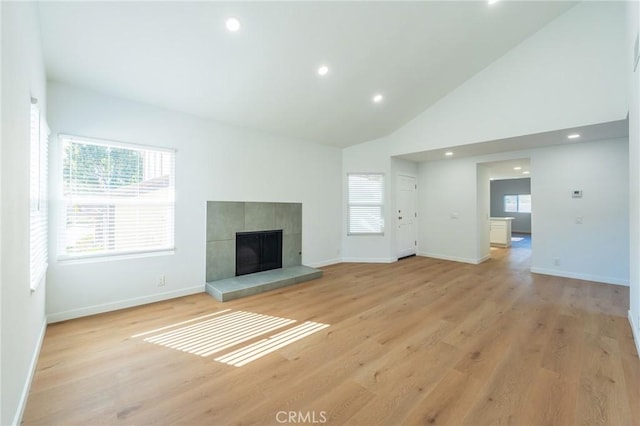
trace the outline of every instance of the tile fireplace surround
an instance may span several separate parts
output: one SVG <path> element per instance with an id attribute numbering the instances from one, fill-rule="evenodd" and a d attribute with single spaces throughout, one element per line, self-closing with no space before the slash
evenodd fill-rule
<path id="1" fill-rule="evenodd" d="M 263 231 L 283 229 L 283 247 L 282 264 L 283 268 L 301 265 L 302 203 L 243 202 L 207 201 L 207 208 L 206 282 L 217 281 L 235 276 L 236 232 Z"/>

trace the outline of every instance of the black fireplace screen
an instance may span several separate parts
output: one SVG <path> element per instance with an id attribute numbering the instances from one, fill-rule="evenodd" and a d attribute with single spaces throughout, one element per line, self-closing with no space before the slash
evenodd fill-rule
<path id="1" fill-rule="evenodd" d="M 282 230 L 273 230 L 269 231 L 249 232 L 240 232 L 236 233 L 236 276 L 274 269 L 282 268 Z"/>

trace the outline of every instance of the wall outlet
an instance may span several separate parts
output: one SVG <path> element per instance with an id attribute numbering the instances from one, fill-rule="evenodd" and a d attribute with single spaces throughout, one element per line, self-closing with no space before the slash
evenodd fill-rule
<path id="1" fill-rule="evenodd" d="M 554 266 L 560 266 L 560 259 L 556 257 L 557 258 L 553 258 L 553 262 Z"/>
<path id="2" fill-rule="evenodd" d="M 165 277 L 164 275 L 160 275 L 158 278 L 157 282 L 157 286 L 160 287 L 166 286 L 165 285 Z"/>

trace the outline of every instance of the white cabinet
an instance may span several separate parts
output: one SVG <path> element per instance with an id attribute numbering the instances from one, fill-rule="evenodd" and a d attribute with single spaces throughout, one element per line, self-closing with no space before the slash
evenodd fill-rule
<path id="1" fill-rule="evenodd" d="M 511 244 L 511 224 L 514 217 L 501 217 L 499 218 L 491 218 L 490 223 L 490 241 L 491 245 L 499 246 L 504 247 L 509 247 Z"/>

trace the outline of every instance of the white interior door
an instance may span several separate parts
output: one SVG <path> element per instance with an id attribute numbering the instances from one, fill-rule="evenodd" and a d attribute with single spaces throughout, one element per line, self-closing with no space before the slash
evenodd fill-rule
<path id="1" fill-rule="evenodd" d="M 396 183 L 396 218 L 397 228 L 396 237 L 397 257 L 400 258 L 416 254 L 416 247 L 417 243 L 416 238 L 416 178 L 411 176 L 402 175 L 398 175 Z"/>

